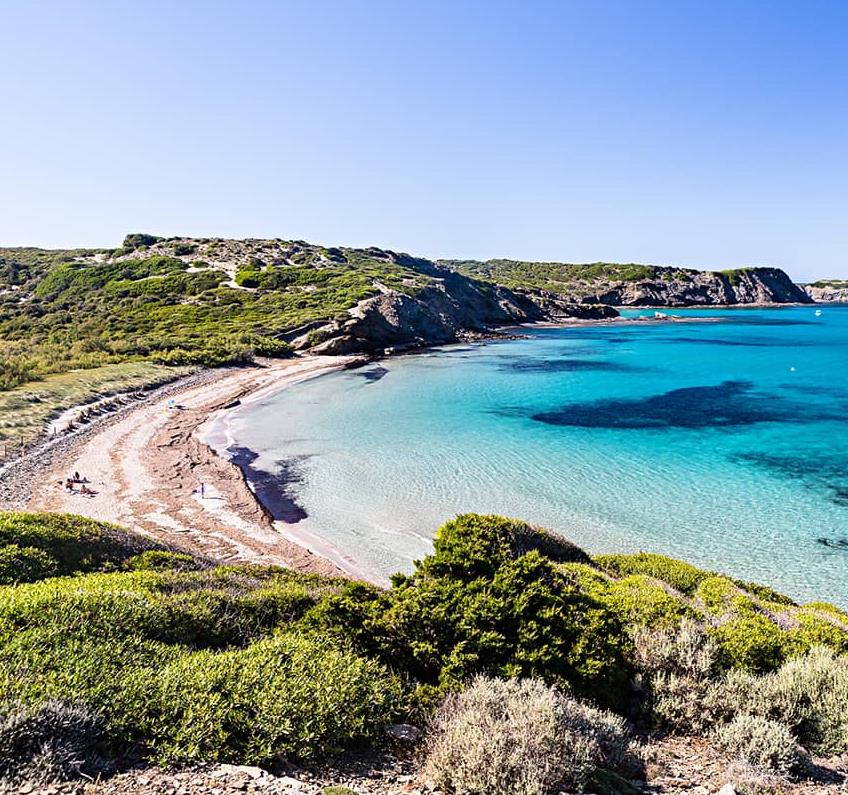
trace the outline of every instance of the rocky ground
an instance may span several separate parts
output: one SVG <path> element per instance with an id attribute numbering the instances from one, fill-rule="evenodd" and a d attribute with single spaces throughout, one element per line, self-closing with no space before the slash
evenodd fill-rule
<path id="1" fill-rule="evenodd" d="M 225 764 L 178 770 L 141 768 L 99 780 L 87 780 L 47 786 L 30 785 L 2 791 L 31 795 L 236 795 L 242 793 L 260 795 L 443 795 L 434 785 L 418 776 L 415 749 L 401 742 L 394 751 L 349 753 L 332 764 L 309 770 L 292 767 L 276 776 L 258 767 Z M 589 792 L 629 795 L 637 791 L 659 795 L 843 795 L 848 792 L 848 756 L 829 760 L 814 760 L 805 778 L 792 783 L 765 775 L 742 764 L 724 759 L 707 741 L 690 738 L 676 737 L 649 741 L 636 747 L 640 771 L 621 789 L 589 788 Z"/>

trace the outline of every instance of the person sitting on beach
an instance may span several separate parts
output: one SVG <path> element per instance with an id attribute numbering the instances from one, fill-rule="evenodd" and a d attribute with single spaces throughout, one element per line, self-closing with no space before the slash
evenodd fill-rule
<path id="1" fill-rule="evenodd" d="M 87 496 L 94 496 L 95 492 L 87 486 L 83 484 L 80 493 Z"/>
<path id="2" fill-rule="evenodd" d="M 75 491 L 74 490 L 74 482 L 71 478 L 67 478 L 65 483 L 65 487 L 66 491 L 71 492 Z"/>
<path id="3" fill-rule="evenodd" d="M 75 471 L 73 477 L 73 482 L 77 483 L 82 482 L 79 472 Z"/>

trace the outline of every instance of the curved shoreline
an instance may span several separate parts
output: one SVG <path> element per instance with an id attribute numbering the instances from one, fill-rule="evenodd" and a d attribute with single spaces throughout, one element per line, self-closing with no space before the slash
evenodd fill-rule
<path id="1" fill-rule="evenodd" d="M 224 452 L 232 440 L 214 438 L 215 428 L 234 412 L 310 378 L 372 361 L 365 355 L 323 357 L 306 355 L 287 360 L 265 360 L 256 366 L 202 371 L 153 390 L 137 403 L 126 406 L 83 427 L 48 440 L 34 450 L 0 468 L 0 509 L 69 512 L 119 524 L 220 560 L 256 562 L 377 581 L 381 576 L 363 569 L 309 529 L 275 515 L 279 493 L 257 494 L 256 485 L 240 463 Z M 687 317 L 625 318 L 526 324 L 523 328 L 606 326 L 677 322 L 716 322 L 719 318 Z M 64 492 L 63 480 L 75 470 L 88 477 L 98 494 L 90 498 Z M 167 403 L 179 400 L 183 409 L 170 409 Z M 501 332 L 522 329 L 522 325 L 502 327 Z M 426 347 L 406 352 L 413 355 L 427 353 Z M 504 338 L 500 334 L 479 344 Z"/>
<path id="2" fill-rule="evenodd" d="M 260 366 L 213 371 L 200 378 L 190 377 L 151 394 L 141 403 L 91 424 L 78 434 L 70 434 L 9 465 L 5 483 L 24 485 L 20 491 L 7 487 L 0 495 L 0 509 L 67 512 L 114 523 L 221 561 L 260 563 L 331 575 L 364 576 L 353 564 L 325 549 L 325 556 L 310 549 L 315 543 L 291 530 L 284 533 L 249 486 L 242 469 L 199 439 L 202 427 L 212 418 L 243 401 L 255 400 L 317 375 L 354 366 L 367 360 L 362 357 L 304 357 L 279 361 L 264 361 Z M 91 497 L 65 491 L 63 481 L 74 470 L 87 477 L 96 495 Z"/>

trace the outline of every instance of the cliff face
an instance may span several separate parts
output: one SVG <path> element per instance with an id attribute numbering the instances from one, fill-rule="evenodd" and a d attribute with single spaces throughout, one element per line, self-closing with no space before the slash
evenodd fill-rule
<path id="1" fill-rule="evenodd" d="M 518 291 L 472 279 L 420 259 L 414 266 L 428 277 L 428 284 L 411 295 L 387 288 L 382 289 L 380 294 L 364 300 L 348 311 L 348 315 L 317 328 L 293 341 L 296 347 L 312 346 L 316 353 L 336 354 L 404 349 L 476 338 L 491 333 L 494 327 L 516 323 L 579 318 L 601 319 L 617 317 L 618 313 L 612 307 L 570 303 L 551 293 L 527 290 Z M 323 340 L 315 346 L 315 339 Z"/>
<path id="2" fill-rule="evenodd" d="M 832 280 L 830 281 L 822 281 L 811 284 L 805 285 L 803 289 L 812 300 L 818 302 L 831 302 L 848 303 L 848 281 L 844 280 Z"/>
<path id="3" fill-rule="evenodd" d="M 767 268 L 750 269 L 726 272 L 704 272 L 661 268 L 653 280 L 622 283 L 602 287 L 595 294 L 582 295 L 582 300 L 597 303 L 636 306 L 672 306 L 796 303 L 809 303 L 812 298 L 792 282 L 782 270 Z"/>
<path id="4" fill-rule="evenodd" d="M 541 288 L 555 293 L 568 303 L 606 304 L 616 306 L 662 306 L 675 307 L 704 305 L 808 303 L 813 299 L 792 281 L 786 273 L 777 268 L 748 268 L 724 271 L 701 271 L 690 269 L 633 264 L 596 263 L 584 265 L 491 260 L 487 262 L 453 261 L 444 263 L 467 275 L 492 281 L 514 287 Z"/>

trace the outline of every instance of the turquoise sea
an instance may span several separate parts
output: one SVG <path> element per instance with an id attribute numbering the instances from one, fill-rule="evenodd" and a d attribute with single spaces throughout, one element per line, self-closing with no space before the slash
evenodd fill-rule
<path id="1" fill-rule="evenodd" d="M 276 508 L 281 519 L 320 536 L 365 572 L 384 577 L 426 554 L 436 527 L 457 512 L 503 513 L 550 527 L 593 552 L 650 550 L 774 586 L 801 600 L 824 599 L 848 605 L 848 306 L 803 307 L 674 311 L 693 322 L 650 322 L 526 330 L 527 339 L 459 346 L 382 361 L 358 370 L 317 377 L 230 416 L 232 447 L 265 497 L 285 497 Z"/>

